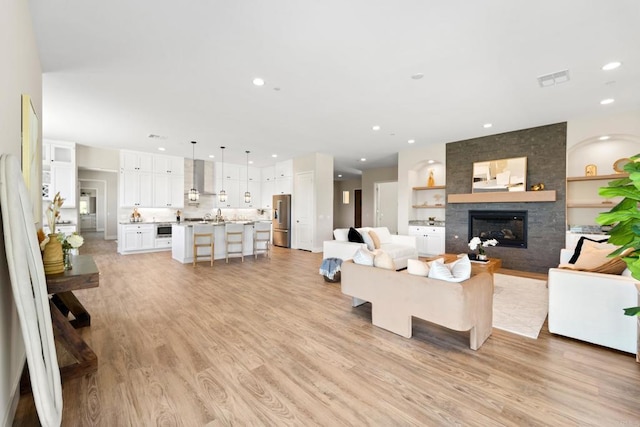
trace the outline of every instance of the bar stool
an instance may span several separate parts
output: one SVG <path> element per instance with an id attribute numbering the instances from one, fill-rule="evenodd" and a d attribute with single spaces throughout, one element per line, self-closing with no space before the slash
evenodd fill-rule
<path id="1" fill-rule="evenodd" d="M 225 243 L 226 261 L 228 264 L 230 255 L 235 256 L 240 256 L 243 263 L 244 259 L 243 250 L 244 241 L 243 237 L 245 224 L 240 224 L 229 223 L 225 225 Z"/>
<path id="2" fill-rule="evenodd" d="M 213 229 L 211 225 L 203 227 L 194 226 L 193 231 L 193 266 L 195 267 L 197 262 L 200 260 L 210 260 L 210 265 L 213 266 L 214 260 L 214 238 Z M 209 248 L 208 253 L 199 253 L 199 248 Z"/>
<path id="3" fill-rule="evenodd" d="M 256 260 L 259 253 L 264 253 L 267 258 L 269 258 L 269 254 L 271 241 L 271 224 L 267 222 L 256 222 L 254 225 L 253 250 Z"/>

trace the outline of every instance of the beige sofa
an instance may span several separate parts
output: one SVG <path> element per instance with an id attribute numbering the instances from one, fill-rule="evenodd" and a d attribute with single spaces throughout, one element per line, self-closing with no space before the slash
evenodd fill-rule
<path id="1" fill-rule="evenodd" d="M 481 273 L 459 283 L 445 281 L 412 275 L 405 271 L 399 272 L 355 264 L 351 261 L 344 261 L 341 268 L 341 289 L 344 294 L 354 297 L 354 306 L 367 301 L 372 304 L 372 324 L 407 338 L 412 337 L 412 316 L 458 331 L 470 331 L 470 349 L 477 350 L 492 333 L 493 297 L 493 279 L 489 273 Z"/>

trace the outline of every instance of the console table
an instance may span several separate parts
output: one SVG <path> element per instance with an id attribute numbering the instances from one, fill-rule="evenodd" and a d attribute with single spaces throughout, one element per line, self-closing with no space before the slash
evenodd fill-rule
<path id="1" fill-rule="evenodd" d="M 71 355 L 75 358 L 76 362 L 60 368 L 61 381 L 79 377 L 95 372 L 97 368 L 97 356 L 76 330 L 91 324 L 91 316 L 84 306 L 80 303 L 72 291 L 97 287 L 99 286 L 99 271 L 91 255 L 77 255 L 72 257 L 72 269 L 59 274 L 46 276 L 47 292 L 53 296 L 49 302 L 51 313 L 52 327 L 55 339 Z M 22 393 L 30 391 L 29 375 L 25 375 L 27 366 L 22 377 L 21 388 Z M 70 311 L 75 318 L 70 321 L 67 317 Z"/>

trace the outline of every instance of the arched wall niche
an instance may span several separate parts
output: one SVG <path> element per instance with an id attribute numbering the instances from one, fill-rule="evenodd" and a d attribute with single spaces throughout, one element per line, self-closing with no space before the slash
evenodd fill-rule
<path id="1" fill-rule="evenodd" d="M 618 159 L 627 158 L 636 154 L 640 153 L 640 136 L 627 134 L 610 134 L 606 140 L 602 140 L 600 135 L 584 139 L 567 150 L 567 176 L 572 177 L 585 175 L 585 167 L 591 164 L 595 165 L 597 169 L 597 175 L 607 175 L 615 173 L 613 166 Z"/>

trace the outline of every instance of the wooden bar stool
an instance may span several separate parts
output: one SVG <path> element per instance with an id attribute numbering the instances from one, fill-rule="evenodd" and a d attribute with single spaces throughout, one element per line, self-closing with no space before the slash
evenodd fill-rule
<path id="1" fill-rule="evenodd" d="M 211 264 L 213 268 L 213 247 L 214 249 L 213 240 L 213 227 L 209 226 L 207 228 L 194 226 L 193 231 L 193 266 L 195 267 L 197 262 L 209 260 Z M 200 248 L 209 248 L 209 252 L 205 251 L 201 255 L 198 250 Z"/>
<path id="2" fill-rule="evenodd" d="M 253 250 L 256 260 L 259 253 L 264 253 L 267 258 L 269 258 L 269 254 L 271 241 L 271 223 L 265 222 L 256 222 L 254 225 Z"/>
<path id="3" fill-rule="evenodd" d="M 244 241 L 243 237 L 245 224 L 238 224 L 230 223 L 225 225 L 225 240 L 226 246 L 225 250 L 226 254 L 226 261 L 228 264 L 230 255 L 235 256 L 240 256 L 243 263 L 244 259 L 243 252 Z"/>

